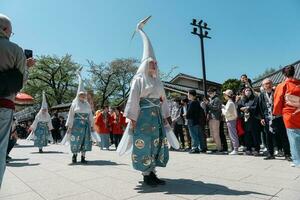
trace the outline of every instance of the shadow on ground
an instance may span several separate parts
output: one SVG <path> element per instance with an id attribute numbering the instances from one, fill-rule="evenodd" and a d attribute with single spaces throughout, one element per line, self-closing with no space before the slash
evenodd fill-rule
<path id="1" fill-rule="evenodd" d="M 32 166 L 36 166 L 40 165 L 40 163 L 36 163 L 22 162 L 10 162 L 6 164 L 6 166 L 11 167 L 25 167 Z"/>
<path id="2" fill-rule="evenodd" d="M 14 148 L 31 148 L 35 146 L 33 145 L 18 145 L 20 144 L 16 145 L 15 144 Z"/>
<path id="3" fill-rule="evenodd" d="M 141 184 L 136 186 L 135 190 L 137 190 L 139 194 L 140 193 L 162 192 L 163 193 L 173 195 L 230 195 L 239 196 L 255 194 L 270 197 L 274 196 L 272 195 L 266 194 L 250 191 L 240 191 L 231 189 L 226 186 L 222 185 L 209 183 L 205 183 L 201 181 L 196 181 L 188 179 L 163 179 L 166 181 L 166 185 L 160 186 L 152 187 L 145 185 L 141 182 L 140 181 Z"/>
<path id="4" fill-rule="evenodd" d="M 89 161 L 85 164 L 81 163 L 80 160 L 76 163 L 71 163 L 68 165 L 77 165 L 92 166 L 111 166 L 124 165 L 128 165 L 126 164 L 120 164 L 115 162 L 104 160 L 93 160 Z"/>
<path id="5" fill-rule="evenodd" d="M 45 154 L 66 154 L 64 152 L 58 151 L 43 151 L 42 153 L 36 152 L 31 152 L 31 154 L 42 154 L 40 155 Z"/>

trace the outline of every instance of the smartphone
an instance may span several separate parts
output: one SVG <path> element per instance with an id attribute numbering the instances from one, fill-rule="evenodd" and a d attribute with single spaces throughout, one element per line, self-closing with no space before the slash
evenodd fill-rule
<path id="1" fill-rule="evenodd" d="M 28 49 L 25 49 L 24 52 L 26 59 L 34 57 L 33 56 L 33 51 Z"/>

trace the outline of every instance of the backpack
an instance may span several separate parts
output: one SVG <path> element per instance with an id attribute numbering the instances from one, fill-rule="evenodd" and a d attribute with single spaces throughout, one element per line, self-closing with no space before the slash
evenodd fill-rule
<path id="1" fill-rule="evenodd" d="M 15 94 L 21 90 L 23 86 L 23 74 L 15 67 L 11 69 L 10 69 L 0 72 L 0 96 L 3 97 L 8 96 L 12 94 Z"/>

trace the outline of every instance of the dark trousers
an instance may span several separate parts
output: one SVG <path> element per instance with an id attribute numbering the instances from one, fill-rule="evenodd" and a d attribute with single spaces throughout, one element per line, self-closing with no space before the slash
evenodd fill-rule
<path id="1" fill-rule="evenodd" d="M 175 135 L 178 140 L 182 145 L 183 149 L 185 144 L 185 143 L 183 131 L 183 125 L 180 125 L 176 123 L 174 123 L 174 127 L 173 130 Z"/>
<path id="2" fill-rule="evenodd" d="M 16 143 L 18 141 L 15 139 L 11 139 L 10 137 L 8 144 L 7 153 L 7 157 L 11 151 Z"/>
<path id="3" fill-rule="evenodd" d="M 249 132 L 249 130 L 245 132 L 245 142 L 247 149 L 247 151 L 252 151 L 252 147 L 253 149 L 254 147 L 255 151 L 259 152 L 260 150 L 260 145 L 259 140 L 260 142 L 260 136 L 258 131 L 254 130 L 250 130 Z"/>
<path id="4" fill-rule="evenodd" d="M 268 153 L 270 156 L 274 156 L 274 147 L 275 137 L 275 133 L 271 132 L 270 133 L 269 126 L 267 123 L 264 129 L 265 134 L 266 132 L 266 144 L 265 142 L 268 152 Z"/>
<path id="5" fill-rule="evenodd" d="M 51 131 L 54 142 L 56 142 L 57 144 L 58 140 L 61 140 L 61 137 L 59 129 L 54 129 Z"/>
<path id="6" fill-rule="evenodd" d="M 191 139 L 189 131 L 187 126 L 185 125 L 183 125 L 183 128 L 185 132 L 185 137 L 186 143 L 189 149 L 190 147 L 191 149 Z"/>
<path id="7" fill-rule="evenodd" d="M 220 138 L 223 152 L 224 151 L 228 151 L 228 146 L 226 138 L 224 131 L 224 121 L 220 121 L 220 129 L 219 134 L 220 132 Z"/>
<path id="8" fill-rule="evenodd" d="M 121 140 L 123 135 L 121 134 L 113 134 L 114 142 L 114 143 L 116 147 L 117 148 Z"/>
<path id="9" fill-rule="evenodd" d="M 208 150 L 207 147 L 207 134 L 205 130 L 205 125 L 201 126 L 200 125 L 200 129 L 203 134 L 203 138 L 202 136 L 203 142 L 203 147 L 202 151 L 207 151 Z"/>
<path id="10" fill-rule="evenodd" d="M 114 134 L 112 133 L 110 133 L 109 137 L 110 135 L 110 142 L 111 146 L 113 144 L 115 144 L 114 138 Z"/>
<path id="11" fill-rule="evenodd" d="M 284 153 L 286 156 L 290 156 L 291 155 L 290 148 L 289 140 L 288 139 L 286 130 L 283 119 L 282 117 L 278 117 L 280 118 L 275 118 L 272 123 L 274 131 L 275 131 L 275 139 L 277 146 L 278 149 L 281 150 L 283 149 Z"/>

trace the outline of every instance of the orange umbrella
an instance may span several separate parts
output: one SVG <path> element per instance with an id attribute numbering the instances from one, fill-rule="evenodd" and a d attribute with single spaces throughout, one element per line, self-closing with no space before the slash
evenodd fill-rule
<path id="1" fill-rule="evenodd" d="M 15 103 L 21 105 L 28 105 L 33 104 L 34 100 L 35 99 L 31 96 L 25 93 L 21 92 L 17 93 L 15 100 Z"/>

